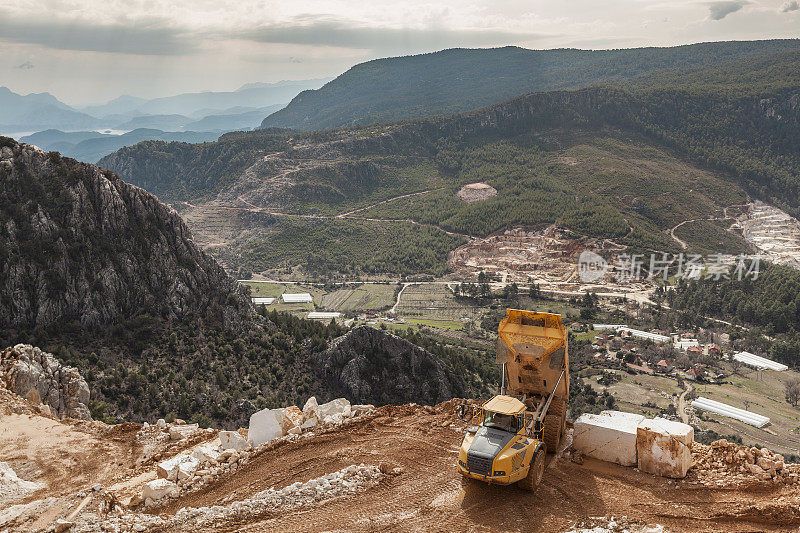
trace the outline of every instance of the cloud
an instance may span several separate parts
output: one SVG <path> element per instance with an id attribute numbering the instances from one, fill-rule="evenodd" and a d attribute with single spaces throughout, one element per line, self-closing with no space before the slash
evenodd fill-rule
<path id="1" fill-rule="evenodd" d="M 787 0 L 780 9 L 781 12 L 789 12 L 793 11 L 800 10 L 800 3 L 796 0 Z"/>
<path id="2" fill-rule="evenodd" d="M 394 28 L 368 27 L 344 20 L 326 18 L 302 17 L 299 21 L 288 24 L 272 24 L 238 32 L 233 36 L 243 39 L 257 42 L 364 49 L 380 52 L 395 52 L 405 50 L 435 50 L 457 46 L 470 47 L 493 46 L 511 44 L 539 39 L 544 36 L 539 34 L 515 32 L 500 30 L 425 28 Z"/>
<path id="3" fill-rule="evenodd" d="M 128 22 L 117 22 L 106 24 L 98 24 L 83 20 L 69 20 L 49 18 L 15 17 L 0 10 L 0 41 L 38 45 L 52 49 L 146 55 L 180 55 L 192 53 L 196 48 L 191 39 L 180 30 L 170 27 L 166 21 Z"/>
<path id="4" fill-rule="evenodd" d="M 34 64 L 29 61 L 27 61 L 23 63 L 14 68 L 24 70 L 29 70 L 34 68 Z"/>
<path id="5" fill-rule="evenodd" d="M 707 4 L 709 8 L 709 16 L 711 20 L 722 20 L 727 16 L 740 10 L 746 5 L 750 3 L 748 0 L 727 0 L 725 1 L 721 1 L 709 3 Z"/>

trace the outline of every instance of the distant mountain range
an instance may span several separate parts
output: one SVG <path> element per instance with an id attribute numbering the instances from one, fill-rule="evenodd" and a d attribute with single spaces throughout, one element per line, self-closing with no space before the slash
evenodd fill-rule
<path id="1" fill-rule="evenodd" d="M 146 140 L 159 140 L 193 142 L 215 141 L 221 133 L 238 130 L 248 130 L 256 128 L 266 116 L 281 108 L 299 91 L 318 87 L 328 80 L 311 80 L 248 84 L 236 91 L 190 93 L 150 100 L 124 95 L 102 105 L 77 109 L 69 106 L 48 93 L 21 95 L 0 86 L 0 134 L 12 134 L 44 149 L 56 151 L 86 162 L 94 162 L 120 148 Z M 112 130 L 131 130 L 125 135 L 112 135 Z M 38 132 L 26 136 L 16 132 Z"/>
<path id="2" fill-rule="evenodd" d="M 227 113 L 230 108 L 238 107 L 259 108 L 288 102 L 301 91 L 318 88 L 330 80 L 326 78 L 297 81 L 283 81 L 275 83 L 258 83 L 245 85 L 235 91 L 225 92 L 206 92 L 188 93 L 147 100 L 127 95 L 122 96 L 102 105 L 85 107 L 79 110 L 96 117 L 119 115 L 165 115 L 178 114 L 190 116 L 196 119 L 209 115 Z"/>
<path id="3" fill-rule="evenodd" d="M 453 49 L 427 54 L 374 60 L 357 65 L 319 89 L 301 92 L 286 107 L 264 119 L 262 126 L 311 130 L 327 129 L 451 114 L 473 110 L 529 93 L 565 89 L 573 89 L 602 83 L 617 82 L 677 67 L 684 69 L 713 67 L 723 62 L 768 54 L 800 50 L 800 39 L 705 43 L 665 48 L 648 48 L 605 50 L 583 50 L 573 49 L 531 50 L 515 47 L 488 49 Z"/>
<path id="4" fill-rule="evenodd" d="M 106 129 L 124 130 L 144 127 L 175 131 L 192 129 L 190 123 L 214 115 L 215 130 L 228 131 L 239 128 L 252 128 L 258 125 L 264 117 L 283 106 L 301 91 L 318 88 L 328 79 L 309 80 L 258 84 L 249 84 L 236 91 L 189 93 L 149 100 L 126 95 L 121 96 L 103 105 L 74 108 L 60 101 L 48 92 L 24 95 L 18 94 L 5 87 L 0 87 L 0 133 L 28 132 L 55 129 L 70 131 Z M 252 119 L 258 113 L 264 113 L 259 118 Z M 240 115 L 245 113 L 253 113 L 245 118 Z M 230 116 L 230 122 L 222 117 Z"/>
<path id="5" fill-rule="evenodd" d="M 139 128 L 121 135 L 101 133 L 93 131 L 71 132 L 63 132 L 59 130 L 47 130 L 23 137 L 19 141 L 37 146 L 48 151 L 56 151 L 65 156 L 86 162 L 95 162 L 121 148 L 149 140 L 177 141 L 191 143 L 215 142 L 221 133 L 220 131 L 198 132 L 193 131 L 177 132 L 167 132 L 157 129 Z"/>

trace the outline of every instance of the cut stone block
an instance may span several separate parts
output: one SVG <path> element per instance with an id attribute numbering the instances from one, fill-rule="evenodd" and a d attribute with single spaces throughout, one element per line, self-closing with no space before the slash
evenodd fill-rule
<path id="1" fill-rule="evenodd" d="M 282 428 L 273 411 L 269 409 L 265 409 L 255 413 L 250 417 L 248 437 L 248 441 L 254 446 L 279 438 L 283 435 Z"/>
<path id="2" fill-rule="evenodd" d="M 157 476 L 160 478 L 166 479 L 174 482 L 178 480 L 178 474 L 180 465 L 185 461 L 192 459 L 197 461 L 188 455 L 178 455 L 157 464 L 156 469 Z"/>
<path id="3" fill-rule="evenodd" d="M 626 466 L 637 466 L 637 453 L 636 446 L 638 425 L 644 420 L 644 416 L 616 411 L 606 411 L 598 415 L 594 414 L 583 414 L 575 421 L 573 435 L 573 447 L 586 456 Z"/>
<path id="4" fill-rule="evenodd" d="M 180 490 L 176 484 L 166 479 L 156 479 L 145 484 L 142 493 L 142 498 L 145 499 L 149 498 L 153 500 L 159 500 L 168 496 L 178 494 Z"/>
<path id="5" fill-rule="evenodd" d="M 172 440 L 180 440 L 188 437 L 195 433 L 199 428 L 198 424 L 183 424 L 179 425 L 174 425 L 169 428 L 169 435 Z"/>
<path id="6" fill-rule="evenodd" d="M 637 432 L 637 445 L 638 467 L 641 471 L 665 477 L 676 478 L 683 478 L 692 464 L 691 444 L 694 438 L 694 429 L 686 424 L 659 418 L 649 420 L 645 420 L 639 424 Z"/>
<path id="7" fill-rule="evenodd" d="M 178 465 L 177 480 L 180 481 L 191 477 L 199 467 L 200 461 L 196 458 L 192 456 L 187 456 L 186 460 L 185 460 Z"/>
<path id="8" fill-rule="evenodd" d="M 192 452 L 192 456 L 202 463 L 206 461 L 215 464 L 219 462 L 220 450 L 215 446 L 210 444 L 206 444 L 197 448 Z"/>
<path id="9" fill-rule="evenodd" d="M 235 431 L 220 431 L 219 436 L 222 449 L 233 449 L 239 451 L 249 448 L 250 446 L 245 438 L 239 433 Z"/>
<path id="10" fill-rule="evenodd" d="M 319 418 L 323 420 L 330 416 L 339 415 L 344 416 L 345 411 L 350 412 L 350 402 L 342 397 L 323 404 L 319 406 Z"/>

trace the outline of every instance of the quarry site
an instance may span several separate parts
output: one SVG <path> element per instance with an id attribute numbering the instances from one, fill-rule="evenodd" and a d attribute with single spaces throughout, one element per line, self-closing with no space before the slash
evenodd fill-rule
<path id="1" fill-rule="evenodd" d="M 800 526 L 800 465 L 786 463 L 782 455 L 721 440 L 706 446 L 694 441 L 692 426 L 620 411 L 585 414 L 568 423 L 558 448 L 547 455 L 542 480 L 535 494 L 514 486 L 492 485 L 460 476 L 454 465 L 468 423 L 460 414 L 461 407 L 478 405 L 473 399 L 454 399 L 435 405 L 352 405 L 345 397 L 321 404 L 312 396 L 304 405 L 261 410 L 251 416 L 249 427 L 227 432 L 178 420 L 110 425 L 89 419 L 83 410 L 82 379 L 70 368 L 61 366 L 48 354 L 23 345 L 5 351 L 0 396 L 0 531 L 438 531 L 499 531 L 510 530 L 590 532 L 739 531 L 789 531 Z M 44 396 L 36 391 L 44 386 L 50 391 Z"/>
<path id="2" fill-rule="evenodd" d="M 748 211 L 736 220 L 734 228 L 739 229 L 746 240 L 766 259 L 777 264 L 783 264 L 800 269 L 800 221 L 778 208 L 759 201 L 749 205 Z"/>
<path id="3" fill-rule="evenodd" d="M 458 277 L 473 280 L 482 272 L 502 283 L 538 284 L 542 290 L 558 293 L 608 292 L 629 293 L 646 292 L 656 286 L 646 280 L 620 280 L 611 263 L 605 274 L 589 283 L 584 282 L 579 275 L 579 256 L 585 250 L 608 257 L 624 252 L 625 247 L 604 239 L 580 239 L 568 236 L 568 231 L 553 225 L 540 228 L 530 228 L 518 227 L 506 230 L 484 238 L 474 240 L 451 252 L 447 262 Z"/>

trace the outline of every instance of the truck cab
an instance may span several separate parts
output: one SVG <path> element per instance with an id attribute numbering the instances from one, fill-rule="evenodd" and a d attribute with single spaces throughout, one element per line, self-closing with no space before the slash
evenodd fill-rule
<path id="1" fill-rule="evenodd" d="M 530 467 L 535 464 L 537 454 L 542 456 L 542 462 L 546 451 L 540 438 L 536 438 L 532 424 L 534 419 L 529 412 L 526 416 L 526 406 L 519 400 L 511 396 L 497 395 L 487 402 L 481 408 L 473 410 L 471 422 L 463 439 L 459 454 L 458 467 L 462 475 L 489 483 L 506 485 L 518 482 L 528 477 Z"/>

